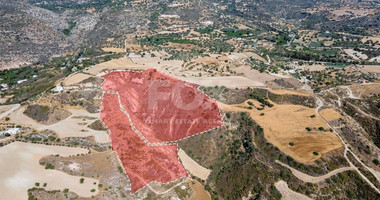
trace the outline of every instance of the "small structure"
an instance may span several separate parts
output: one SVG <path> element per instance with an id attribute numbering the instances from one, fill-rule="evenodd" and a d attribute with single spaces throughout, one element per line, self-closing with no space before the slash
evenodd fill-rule
<path id="1" fill-rule="evenodd" d="M 0 134 L 4 136 L 8 133 L 10 135 L 14 135 L 20 132 L 21 130 L 21 128 L 12 128 L 5 130 L 1 132 L 0 133 Z"/>
<path id="2" fill-rule="evenodd" d="M 8 90 L 8 85 L 5 83 L 4 83 L 0 85 L 1 91 L 5 91 Z"/>
<path id="3" fill-rule="evenodd" d="M 58 93 L 63 91 L 64 90 L 62 86 L 61 85 L 57 85 L 54 89 L 53 91 Z"/>
<path id="4" fill-rule="evenodd" d="M 20 84 L 27 81 L 27 79 L 21 79 L 23 80 L 18 80 L 17 83 Z"/>

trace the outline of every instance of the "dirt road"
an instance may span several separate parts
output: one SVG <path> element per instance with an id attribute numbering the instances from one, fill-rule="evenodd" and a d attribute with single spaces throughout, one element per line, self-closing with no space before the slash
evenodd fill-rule
<path id="1" fill-rule="evenodd" d="M 335 128 L 330 125 L 322 116 L 319 112 L 319 110 L 323 107 L 324 103 L 320 97 L 316 96 L 317 100 L 317 105 L 318 105 L 316 109 L 317 114 L 320 116 L 333 131 L 338 137 L 342 142 L 344 146 L 345 150 L 344 152 L 344 156 L 348 162 L 351 168 L 352 166 L 356 172 L 371 186 L 376 192 L 380 193 L 380 190 L 365 176 L 362 173 L 348 158 L 347 156 L 347 152 L 350 152 L 357 161 L 358 162 L 374 175 L 379 182 L 380 180 L 380 174 L 375 170 L 371 168 L 364 164 L 358 156 L 352 151 L 348 148 L 348 143 L 344 141 L 344 140 L 335 129 Z"/>
<path id="2" fill-rule="evenodd" d="M 207 180 L 208 177 L 211 172 L 212 171 L 200 165 L 190 157 L 181 149 L 179 149 L 178 154 L 179 157 L 186 169 L 192 174 L 204 180 Z"/>
<path id="3" fill-rule="evenodd" d="M 18 104 L 15 104 L 11 109 L 5 112 L 0 115 L 0 119 L 1 119 L 12 113 L 16 110 L 22 105 Z"/>
<path id="4" fill-rule="evenodd" d="M 286 164 L 283 163 L 279 161 L 275 161 L 279 164 L 291 170 L 294 176 L 295 176 L 299 179 L 305 182 L 316 183 L 323 181 L 328 178 L 337 174 L 343 172 L 350 170 L 354 170 L 354 168 L 352 167 L 343 167 L 332 171 L 324 175 L 316 177 L 315 176 L 311 176 L 295 169 Z"/>
<path id="5" fill-rule="evenodd" d="M 282 197 L 281 200 L 310 200 L 312 199 L 302 194 L 296 192 L 290 189 L 289 188 L 286 182 L 282 180 L 280 180 L 274 184 L 277 190 L 281 193 Z"/>

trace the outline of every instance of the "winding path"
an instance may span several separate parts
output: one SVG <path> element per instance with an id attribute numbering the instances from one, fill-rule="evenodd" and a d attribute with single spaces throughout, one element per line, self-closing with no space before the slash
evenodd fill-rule
<path id="1" fill-rule="evenodd" d="M 280 192 L 282 196 L 281 200 L 296 200 L 294 199 L 301 200 L 310 200 L 312 199 L 302 194 L 296 192 L 290 189 L 285 181 L 281 180 L 277 182 L 274 185 L 279 192 Z"/>
<path id="2" fill-rule="evenodd" d="M 351 170 L 356 170 L 352 167 L 344 167 L 337 169 L 334 170 L 324 175 L 316 177 L 315 176 L 311 176 L 293 168 L 288 165 L 276 160 L 277 163 L 291 170 L 294 176 L 295 176 L 299 179 L 305 182 L 316 183 L 323 181 L 326 179 L 339 173 Z"/>
<path id="3" fill-rule="evenodd" d="M 380 190 L 365 176 L 363 174 L 348 158 L 347 156 L 347 152 L 350 152 L 357 161 L 358 162 L 366 169 L 369 171 L 376 177 L 377 181 L 380 181 L 380 174 L 376 172 L 377 171 L 365 165 L 359 158 L 355 153 L 348 148 L 348 143 L 344 141 L 344 140 L 339 134 L 334 127 L 333 127 L 324 119 L 322 115 L 320 115 L 319 110 L 323 107 L 324 103 L 320 97 L 316 96 L 317 102 L 318 107 L 316 108 L 316 112 L 328 126 L 329 126 L 342 142 L 344 146 L 345 150 L 344 151 L 344 156 L 345 158 L 348 162 L 351 168 L 352 167 L 376 192 L 380 194 Z"/>

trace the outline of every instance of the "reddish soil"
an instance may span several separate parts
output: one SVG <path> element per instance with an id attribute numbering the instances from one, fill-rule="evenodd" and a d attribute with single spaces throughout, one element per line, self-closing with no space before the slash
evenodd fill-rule
<path id="1" fill-rule="evenodd" d="M 129 114 L 133 124 L 141 133 L 149 143 L 158 143 L 176 141 L 222 125 L 222 122 L 216 101 L 208 97 L 198 90 L 198 85 L 190 83 L 177 79 L 153 69 L 149 69 L 142 72 L 135 72 L 127 71 L 110 73 L 104 76 L 106 80 L 103 86 L 103 90 L 117 91 L 120 96 L 121 103 L 124 108 Z"/>
<path id="2" fill-rule="evenodd" d="M 125 170 L 131 182 L 132 188 L 132 193 L 134 193 L 152 181 L 167 183 L 188 175 L 182 164 L 178 161 L 177 154 L 177 145 L 153 146 L 148 146 L 132 129 L 129 123 L 127 116 L 120 110 L 118 98 L 116 94 L 104 94 L 103 99 L 103 105 L 101 113 L 101 118 L 107 126 L 111 132 L 110 137 L 112 141 L 112 148 L 116 151 Z"/>
<path id="3" fill-rule="evenodd" d="M 188 175 L 184 167 L 179 161 L 177 155 L 177 145 L 167 145 L 162 142 L 172 142 L 183 139 L 222 125 L 222 121 L 216 101 L 208 97 L 198 90 L 198 85 L 185 82 L 162 73 L 154 69 L 149 69 L 142 72 L 133 72 L 129 71 L 117 72 L 113 72 L 103 76 L 106 80 L 102 86 L 104 91 L 111 91 L 103 95 L 103 104 L 101 112 L 101 118 L 109 129 L 111 133 L 112 147 L 117 153 L 123 166 L 131 181 L 133 193 L 153 181 L 167 183 Z"/>

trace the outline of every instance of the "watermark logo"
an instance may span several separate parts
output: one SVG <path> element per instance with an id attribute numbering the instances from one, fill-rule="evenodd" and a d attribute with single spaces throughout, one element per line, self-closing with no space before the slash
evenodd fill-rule
<path id="1" fill-rule="evenodd" d="M 159 109 L 158 105 L 160 102 L 163 103 L 170 101 L 176 108 L 189 111 L 194 110 L 198 108 L 203 104 L 205 96 L 202 92 L 190 85 L 179 82 L 173 85 L 170 81 L 164 80 L 153 80 L 149 81 L 148 88 L 148 109 Z"/>

